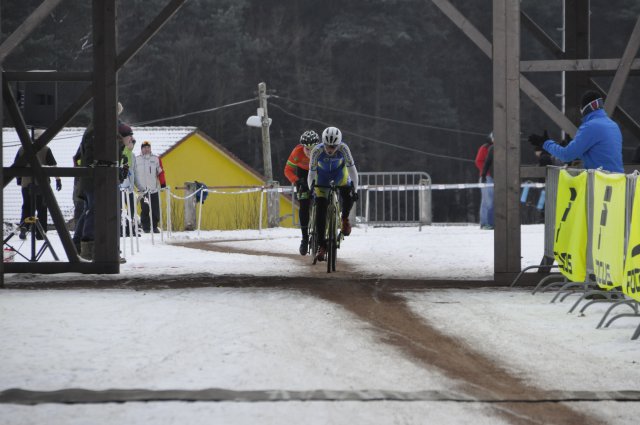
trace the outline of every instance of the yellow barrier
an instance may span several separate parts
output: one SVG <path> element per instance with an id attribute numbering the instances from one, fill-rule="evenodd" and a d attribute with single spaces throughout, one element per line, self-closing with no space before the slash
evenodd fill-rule
<path id="1" fill-rule="evenodd" d="M 637 301 L 640 301 L 640 188 L 636 185 L 633 202 L 628 244 L 625 260 L 625 274 L 626 278 L 623 283 L 622 289 L 625 294 Z"/>
<path id="2" fill-rule="evenodd" d="M 575 282 L 584 282 L 586 275 L 587 229 L 587 213 L 586 202 L 587 172 L 582 172 L 576 176 L 572 176 L 565 170 L 561 170 L 559 176 L 555 219 L 554 256 L 561 272 L 569 280 Z"/>
<path id="3" fill-rule="evenodd" d="M 625 225 L 626 179 L 625 174 L 606 174 L 596 170 L 594 177 L 593 227 L 591 231 L 593 267 L 597 284 L 603 289 L 611 289 L 622 285 L 624 273 L 624 247 Z"/>

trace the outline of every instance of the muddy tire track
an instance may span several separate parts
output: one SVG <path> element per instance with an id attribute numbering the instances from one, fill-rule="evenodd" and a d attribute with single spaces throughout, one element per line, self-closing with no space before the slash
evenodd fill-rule
<path id="1" fill-rule="evenodd" d="M 220 245 L 220 243 L 229 242 L 244 242 L 244 240 L 231 240 L 227 241 L 200 241 L 172 243 L 174 245 L 189 248 L 215 252 L 241 254 L 260 256 L 269 256 L 277 258 L 286 258 L 295 261 L 301 265 L 300 269 L 295 271 L 295 275 L 314 276 L 330 275 L 326 271 L 326 262 L 319 262 L 314 265 L 312 263 L 312 257 L 309 255 L 303 256 L 298 253 L 293 253 L 267 252 L 260 250 L 245 248 L 232 247 L 227 245 Z M 353 265 L 348 262 L 341 259 L 338 252 L 336 273 L 342 277 L 366 277 L 366 275 L 356 270 Z"/>

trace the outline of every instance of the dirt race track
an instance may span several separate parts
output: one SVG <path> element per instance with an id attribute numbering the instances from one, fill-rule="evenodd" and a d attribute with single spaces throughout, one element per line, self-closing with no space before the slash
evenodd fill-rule
<path id="1" fill-rule="evenodd" d="M 309 267 L 309 276 L 256 278 L 247 276 L 233 277 L 186 276 L 153 281 L 145 280 L 95 281 L 73 281 L 65 283 L 33 284 L 19 284 L 20 288 L 25 289 L 111 287 L 145 289 L 159 289 L 192 287 L 231 286 L 235 287 L 270 288 L 302 292 L 335 304 L 350 312 L 369 324 L 379 336 L 378 342 L 395 346 L 421 366 L 428 369 L 436 368 L 452 379 L 460 383 L 459 387 L 469 401 L 489 403 L 498 415 L 514 424 L 590 424 L 601 423 L 572 408 L 580 403 L 565 404 L 582 400 L 574 395 L 567 397 L 547 389 L 533 387 L 526 384 L 517 376 L 512 375 L 503 367 L 473 348 L 465 345 L 455 338 L 441 333 L 410 310 L 400 292 L 424 289 L 424 284 L 417 281 L 380 280 L 363 277 L 343 262 L 338 262 L 339 273 L 327 276 L 324 264 L 316 267 Z M 229 247 L 221 248 L 212 243 L 194 242 L 181 245 L 196 249 L 223 250 L 229 253 Z M 304 262 L 310 262 L 310 257 L 290 256 Z M 459 287 L 466 287 L 468 283 L 460 282 Z M 242 253 L 253 254 L 249 250 Z"/>

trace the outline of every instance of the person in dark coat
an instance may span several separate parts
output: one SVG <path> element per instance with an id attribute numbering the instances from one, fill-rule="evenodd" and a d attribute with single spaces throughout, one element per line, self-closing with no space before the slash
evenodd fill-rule
<path id="1" fill-rule="evenodd" d="M 47 208 L 45 200 L 39 186 L 33 178 L 29 176 L 17 178 L 17 182 L 21 187 L 23 201 L 21 215 L 19 238 L 24 240 L 29 227 L 25 222 L 26 218 L 34 216 L 37 211 L 37 218 L 45 233 L 47 230 Z M 57 163 L 50 148 L 46 146 L 37 152 L 36 155 L 41 165 L 52 166 L 56 166 Z M 62 187 L 61 179 L 57 176 L 56 181 L 56 190 L 60 191 Z M 34 134 L 35 140 L 45 131 L 39 128 Z M 14 162 L 24 154 L 22 146 L 17 153 Z M 37 239 L 43 239 L 43 234 L 42 236 L 39 231 L 35 234 Z"/>

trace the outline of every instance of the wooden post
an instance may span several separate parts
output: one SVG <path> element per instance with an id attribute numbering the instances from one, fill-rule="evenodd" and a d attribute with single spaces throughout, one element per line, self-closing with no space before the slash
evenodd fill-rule
<path id="1" fill-rule="evenodd" d="M 197 190 L 197 186 L 195 182 L 185 182 L 184 185 L 185 189 L 184 194 L 185 199 L 184 202 L 184 231 L 191 231 L 195 229 L 196 223 L 196 197 L 194 196 L 188 197 L 191 195 Z"/>
<path id="2" fill-rule="evenodd" d="M 494 152 L 494 204 L 495 220 L 494 243 L 494 276 L 496 281 L 508 281 L 521 270 L 520 260 L 521 246 L 519 207 L 520 175 L 519 165 L 520 151 L 520 71 L 519 67 L 520 57 L 520 19 L 519 0 L 493 0 L 493 95 L 494 123 L 493 130 L 495 139 Z"/>
<path id="3" fill-rule="evenodd" d="M 117 75 L 115 59 L 117 52 L 117 36 L 115 0 L 93 0 L 93 23 L 94 27 L 93 52 L 94 66 L 93 95 L 95 160 L 98 161 L 94 181 L 95 209 L 95 227 L 94 262 L 102 264 L 102 273 L 119 273 L 119 234 L 120 212 L 118 208 L 118 143 L 116 138 L 117 132 Z"/>

